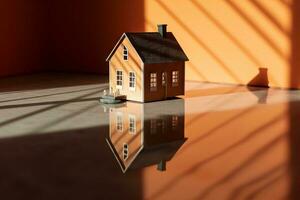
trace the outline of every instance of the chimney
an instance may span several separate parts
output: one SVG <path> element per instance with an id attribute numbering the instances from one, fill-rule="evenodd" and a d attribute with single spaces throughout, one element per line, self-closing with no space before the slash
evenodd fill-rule
<path id="1" fill-rule="evenodd" d="M 158 27 L 158 31 L 163 38 L 165 38 L 167 34 L 167 24 L 159 24 L 157 25 Z"/>

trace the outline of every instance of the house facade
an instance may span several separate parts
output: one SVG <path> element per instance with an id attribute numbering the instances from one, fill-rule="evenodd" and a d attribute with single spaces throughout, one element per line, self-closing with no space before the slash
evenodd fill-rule
<path id="1" fill-rule="evenodd" d="M 133 33 L 124 33 L 106 60 L 109 62 L 109 79 L 110 91 L 116 91 L 121 94 L 126 95 L 126 99 L 134 101 L 143 102 L 162 100 L 180 95 L 184 95 L 185 63 L 188 59 L 172 33 L 166 31 L 166 25 L 159 25 L 159 32 Z"/>

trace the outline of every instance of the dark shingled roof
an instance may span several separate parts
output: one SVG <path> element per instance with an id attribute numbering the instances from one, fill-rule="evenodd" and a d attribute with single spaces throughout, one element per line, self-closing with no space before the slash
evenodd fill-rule
<path id="1" fill-rule="evenodd" d="M 164 39 L 158 32 L 146 32 L 144 33 L 125 33 L 128 38 L 140 56 L 144 63 L 162 63 L 180 61 L 189 61 L 186 55 L 177 41 L 172 33 L 169 31 Z"/>
<path id="2" fill-rule="evenodd" d="M 164 63 L 180 61 L 188 61 L 188 58 L 184 52 L 174 36 L 171 32 L 167 32 L 166 37 L 162 37 L 159 32 L 142 32 L 138 33 L 126 32 L 125 34 L 130 41 L 139 55 L 143 62 L 147 64 L 154 63 Z M 116 48 L 115 48 L 106 60 L 109 60 Z M 120 42 L 125 38 L 121 38 L 119 42 Z M 120 44 L 120 43 L 116 45 L 118 46 Z"/>

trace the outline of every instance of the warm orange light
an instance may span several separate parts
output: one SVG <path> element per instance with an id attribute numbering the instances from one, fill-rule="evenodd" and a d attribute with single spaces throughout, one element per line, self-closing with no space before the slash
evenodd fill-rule
<path id="1" fill-rule="evenodd" d="M 186 1 L 178 0 L 169 1 L 165 0 L 145 0 L 145 27 L 146 31 L 155 31 L 157 23 L 167 23 L 169 30 L 173 32 L 186 52 L 190 59 L 186 69 L 186 79 L 204 81 L 240 84 L 248 84 L 259 72 L 259 68 L 266 68 L 268 72 L 269 86 L 276 87 L 287 88 L 291 87 L 290 80 L 291 33 L 292 25 L 292 12 L 290 7 L 280 1 L 272 1 L 272 2 L 260 0 L 247 1 L 231 0 L 227 1 L 211 0 L 190 0 Z"/>

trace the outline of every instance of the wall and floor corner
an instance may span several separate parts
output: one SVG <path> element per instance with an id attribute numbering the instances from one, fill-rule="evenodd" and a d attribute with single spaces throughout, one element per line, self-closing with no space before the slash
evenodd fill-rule
<path id="1" fill-rule="evenodd" d="M 185 1 L 175 0 L 170 3 L 165 0 L 145 0 L 145 19 L 146 31 L 154 31 L 156 23 L 167 23 L 169 30 L 173 32 L 188 55 L 190 60 L 186 68 L 186 79 L 191 80 L 223 83 L 261 85 L 283 88 L 299 88 L 299 84 L 294 81 L 290 83 L 290 73 L 293 67 L 290 63 L 291 52 L 293 44 L 291 33 L 293 24 L 292 0 L 276 0 L 272 1 L 258 0 L 249 0 L 245 1 L 235 0 L 193 0 Z"/>
<path id="2" fill-rule="evenodd" d="M 168 0 L 121 1 L 111 1 L 104 3 L 95 0 L 86 2 L 77 0 L 49 1 L 39 1 L 5 0 L 1 4 L 1 30 L 0 65 L 0 75 L 7 75 L 47 70 L 81 72 L 108 73 L 107 65 L 104 61 L 107 55 L 115 44 L 122 32 L 127 31 L 156 31 L 156 23 L 167 23 L 169 31 L 173 32 L 186 52 L 190 60 L 186 68 L 186 80 L 192 80 L 225 83 L 258 85 L 285 88 L 299 88 L 299 81 L 291 75 L 295 65 L 290 62 L 294 49 L 292 31 L 295 25 L 292 18 L 295 14 L 292 0 L 275 0 L 271 2 L 262 0 L 250 0 L 246 1 L 230 0 L 226 1 L 210 0 L 192 0 L 186 1 L 174 0 L 171 4 Z"/>
<path id="3" fill-rule="evenodd" d="M 299 199 L 300 197 L 299 187 L 300 181 L 300 174 L 299 170 L 300 164 L 299 158 L 300 146 L 300 139 L 299 130 L 297 126 L 299 122 L 295 119 L 300 119 L 300 113 L 298 112 L 300 108 L 300 103 L 296 101 L 291 101 L 289 104 L 289 119 L 290 153 L 290 173 L 292 174 L 291 183 L 291 188 L 290 195 L 291 199 Z M 300 80 L 299 76 L 300 72 L 300 59 L 299 61 L 300 53 L 300 15 L 299 11 L 300 7 L 300 1 L 294 0 L 292 8 L 293 14 L 293 27 L 291 35 L 292 47 L 292 53 L 290 61 L 291 67 L 290 81 L 291 85 L 296 86 L 299 88 L 300 84 Z"/>

